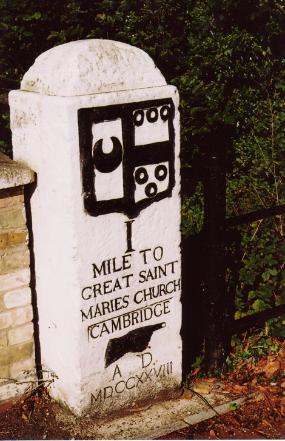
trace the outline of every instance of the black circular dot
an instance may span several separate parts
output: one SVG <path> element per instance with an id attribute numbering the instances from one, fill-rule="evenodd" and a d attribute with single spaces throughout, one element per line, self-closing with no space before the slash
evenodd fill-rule
<path id="1" fill-rule="evenodd" d="M 136 126 L 141 126 L 143 124 L 144 120 L 144 111 L 142 110 L 138 110 L 136 111 L 135 111 L 133 116 L 134 118 L 134 122 Z"/>
<path id="2" fill-rule="evenodd" d="M 148 175 L 147 170 L 143 167 L 139 167 L 135 172 L 135 179 L 138 184 L 144 184 L 146 183 L 148 179 Z"/>
<path id="3" fill-rule="evenodd" d="M 145 189 L 145 193 L 147 197 L 152 197 L 156 196 L 157 192 L 157 185 L 154 183 L 150 183 L 146 185 Z"/>
<path id="4" fill-rule="evenodd" d="M 165 121 L 169 119 L 170 111 L 170 107 L 166 105 L 165 105 L 161 107 L 160 111 L 160 115 L 162 120 Z"/>
<path id="5" fill-rule="evenodd" d="M 158 165 L 155 169 L 155 176 L 157 180 L 161 181 L 165 180 L 165 179 L 167 175 L 167 167 L 164 165 Z"/>
<path id="6" fill-rule="evenodd" d="M 158 119 L 158 109 L 156 108 L 151 108 L 147 110 L 146 115 L 148 121 L 152 123 L 152 122 L 156 122 Z"/>

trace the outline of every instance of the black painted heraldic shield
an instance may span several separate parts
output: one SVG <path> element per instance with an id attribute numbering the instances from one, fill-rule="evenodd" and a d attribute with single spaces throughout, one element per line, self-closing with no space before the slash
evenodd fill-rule
<path id="1" fill-rule="evenodd" d="M 90 215 L 97 216 L 114 212 L 123 212 L 130 218 L 136 217 L 140 211 L 155 202 L 172 195 L 172 190 L 175 184 L 174 163 L 174 104 L 170 98 L 97 108 L 89 108 L 79 109 L 78 115 L 80 154 L 83 199 L 86 212 Z"/>

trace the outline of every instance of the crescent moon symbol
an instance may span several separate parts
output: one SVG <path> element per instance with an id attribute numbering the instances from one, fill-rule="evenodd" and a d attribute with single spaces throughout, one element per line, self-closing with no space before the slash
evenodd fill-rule
<path id="1" fill-rule="evenodd" d="M 93 162 L 95 167 L 99 172 L 104 173 L 109 173 L 115 170 L 119 166 L 122 161 L 123 151 L 122 145 L 120 141 L 117 137 L 111 137 L 113 148 L 110 153 L 103 153 L 103 139 L 100 139 L 95 143 L 93 151 Z"/>

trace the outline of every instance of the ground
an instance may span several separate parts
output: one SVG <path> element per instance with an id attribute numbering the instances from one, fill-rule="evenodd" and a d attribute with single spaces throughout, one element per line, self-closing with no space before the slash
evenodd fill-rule
<path id="1" fill-rule="evenodd" d="M 163 439 L 285 439 L 285 343 L 283 342 L 274 352 L 263 356 L 257 361 L 252 358 L 242 359 L 237 362 L 234 370 L 218 379 L 205 377 L 201 379 L 194 375 L 186 386 L 184 392 L 191 399 L 192 393 L 202 395 L 207 401 L 207 385 L 217 381 L 222 381 L 224 390 L 230 394 L 234 393 L 241 396 L 255 394 L 244 406 L 240 407 L 233 405 L 230 412 L 207 420 L 200 423 L 172 433 L 163 437 Z M 35 392 L 14 404 L 10 407 L 0 406 L 0 439 L 82 439 L 81 433 L 82 423 L 78 423 L 75 427 L 63 426 L 56 417 L 59 410 L 59 405 L 49 398 L 47 389 L 43 389 L 40 394 Z M 84 439 L 88 439 L 85 434 Z"/>
<path id="2" fill-rule="evenodd" d="M 278 386 L 264 388 L 264 397 L 252 400 L 246 405 L 221 416 L 212 418 L 164 437 L 163 439 L 208 439 L 212 440 L 221 439 L 285 439 L 284 402 L 284 393 L 285 389 Z"/>

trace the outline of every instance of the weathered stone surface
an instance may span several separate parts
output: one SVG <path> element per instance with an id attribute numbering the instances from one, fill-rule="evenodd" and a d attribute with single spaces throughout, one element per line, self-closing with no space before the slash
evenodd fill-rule
<path id="1" fill-rule="evenodd" d="M 30 256 L 28 248 L 26 244 L 22 244 L 24 245 L 19 245 L 14 247 L 8 248 L 5 253 L 2 257 L 1 259 L 3 264 L 3 272 L 7 273 L 11 273 L 19 268 L 28 267 L 30 262 Z"/>
<path id="2" fill-rule="evenodd" d="M 17 206 L 12 208 L 0 210 L 0 229 L 16 228 L 25 226 L 26 223 L 25 212 L 24 206 Z"/>
<path id="3" fill-rule="evenodd" d="M 5 293 L 4 298 L 4 302 L 7 309 L 12 308 L 19 307 L 25 305 L 27 305 L 31 303 L 31 290 L 29 287 L 25 287 L 23 288 L 22 288 Z"/>
<path id="4" fill-rule="evenodd" d="M 37 298 L 43 367 L 55 372 L 58 378 L 52 385 L 52 395 L 64 402 L 77 414 L 91 412 L 104 414 L 142 401 L 156 399 L 162 394 L 174 394 L 181 384 L 181 323 L 180 212 L 179 127 L 178 94 L 175 87 L 165 85 L 165 81 L 147 56 L 134 48 L 112 42 L 105 43 L 87 41 L 56 48 L 44 54 L 24 77 L 22 88 L 32 91 L 13 91 L 9 95 L 13 136 L 14 157 L 37 172 L 38 184 L 31 201 L 33 228 Z M 78 59 L 91 59 L 91 71 L 82 76 L 78 69 Z M 117 48 L 119 54 L 112 69 L 110 65 L 111 53 L 117 54 Z M 114 81 L 104 70 L 108 65 Z M 106 51 L 99 56 L 98 51 L 105 47 Z M 63 57 L 68 48 L 71 54 Z"/>
<path id="5" fill-rule="evenodd" d="M 1 332 L 0 330 L 0 350 L 1 350 L 6 347 L 8 343 L 7 334 L 6 330 L 2 330 Z"/>
<path id="6" fill-rule="evenodd" d="M 25 342 L 31 340 L 33 336 L 33 325 L 30 321 L 30 323 L 24 324 L 24 325 L 9 329 L 8 332 L 8 339 L 9 345 L 13 345 Z"/>
<path id="7" fill-rule="evenodd" d="M 239 407 L 257 398 L 257 394 L 252 394 L 237 399 L 230 395 L 225 396 L 216 392 L 210 394 L 207 398 L 205 402 L 199 397 L 194 394 L 193 398 L 190 400 L 182 398 L 173 400 L 166 400 L 149 405 L 141 406 L 141 408 L 136 407 L 126 415 L 115 415 L 111 418 L 97 419 L 94 425 L 94 417 L 87 415 L 84 419 L 84 425 L 80 425 L 81 431 L 81 437 L 85 439 L 108 440 L 140 440 L 144 439 L 148 440 L 165 439 L 169 438 L 169 434 L 198 423 L 206 419 L 211 418 L 216 415 L 215 411 L 221 415 L 232 410 L 234 404 Z M 78 430 L 78 419 L 69 413 L 69 414 L 60 406 L 55 406 L 55 411 L 58 423 L 63 428 L 68 428 L 71 437 L 77 438 Z M 208 402 L 215 410 L 210 408 Z"/>
<path id="8" fill-rule="evenodd" d="M 24 378 L 25 374 L 23 370 L 26 365 L 30 367 L 34 356 L 33 327 L 32 318 L 31 291 L 29 287 L 30 277 L 29 265 L 30 261 L 29 252 L 27 245 L 28 235 L 26 224 L 24 197 L 24 185 L 33 181 L 34 175 L 30 169 L 15 162 L 0 153 L 0 330 L 0 401 L 12 398 L 21 393 L 29 386 L 28 382 L 18 386 L 11 381 L 11 373 Z M 25 381 L 31 381 L 25 377 Z M 27 268 L 18 270 L 23 267 Z"/>
<path id="9" fill-rule="evenodd" d="M 9 377 L 9 366 L 7 365 L 0 365 L 0 387 L 2 382 L 3 383 L 4 383 L 8 381 Z M 0 389 L 1 391 L 1 386 Z"/>
<path id="10" fill-rule="evenodd" d="M 7 245 L 8 241 L 8 233 L 4 232 L 6 233 L 0 233 L 0 250 L 3 249 L 5 249 Z"/>
<path id="11" fill-rule="evenodd" d="M 29 358 L 13 363 L 10 367 L 10 374 L 11 378 L 16 379 L 26 377 L 26 373 L 35 375 L 35 361 L 33 356 Z"/>
<path id="12" fill-rule="evenodd" d="M 0 152 L 0 167 L 1 171 L 0 178 L 0 190 L 3 189 L 24 185 L 33 182 L 34 178 L 34 172 L 28 168 L 12 160 L 7 156 Z"/>
<path id="13" fill-rule="evenodd" d="M 32 341 L 12 346 L 8 346 L 0 352 L 0 365 L 8 365 L 14 363 L 23 359 L 25 359 L 33 357 L 34 351 L 34 345 L 33 341 Z"/>
<path id="14" fill-rule="evenodd" d="M 4 294 L 0 292 L 0 312 L 3 312 L 6 308 L 5 309 L 4 298 Z"/>
<path id="15" fill-rule="evenodd" d="M 0 313 L 0 329 L 5 329 L 9 327 L 12 323 L 12 317 L 9 311 L 5 311 Z"/>
<path id="16" fill-rule="evenodd" d="M 13 326 L 16 326 L 31 322 L 33 318 L 33 314 L 32 305 L 28 304 L 22 307 L 13 308 L 11 311 L 12 319 Z"/>
<path id="17" fill-rule="evenodd" d="M 32 378 L 31 377 L 30 382 L 20 383 L 19 384 L 11 382 L 1 385 L 0 390 L 0 402 L 2 401 L 6 401 L 17 397 L 22 395 L 29 390 L 31 390 L 31 386 L 35 384 Z"/>
<path id="18" fill-rule="evenodd" d="M 28 268 L 24 268 L 8 274 L 0 275 L 0 292 L 4 292 L 12 290 L 24 286 L 29 285 L 30 279 L 30 269 Z"/>
<path id="19" fill-rule="evenodd" d="M 20 194 L 11 195 L 11 192 L 6 190 L 1 190 L 0 205 L 0 209 L 3 208 L 13 207 L 17 205 L 25 203 L 24 202 L 24 200 L 23 189 Z M 20 187 L 16 189 L 14 190 L 16 190 L 20 188 Z"/>
<path id="20" fill-rule="evenodd" d="M 100 93 L 166 85 L 165 80 L 160 72 L 155 66 L 151 58 L 143 51 L 133 46 L 115 41 L 90 39 L 90 40 L 77 41 L 58 46 L 45 52 L 38 57 L 33 65 L 24 76 L 21 85 L 21 89 L 40 93 L 46 95 L 69 96 L 95 94 Z"/>
<path id="21" fill-rule="evenodd" d="M 8 234 L 8 244 L 12 246 L 15 245 L 17 245 L 27 243 L 28 238 L 28 234 L 27 230 L 19 231 L 13 230 L 15 231 L 10 231 Z"/>

